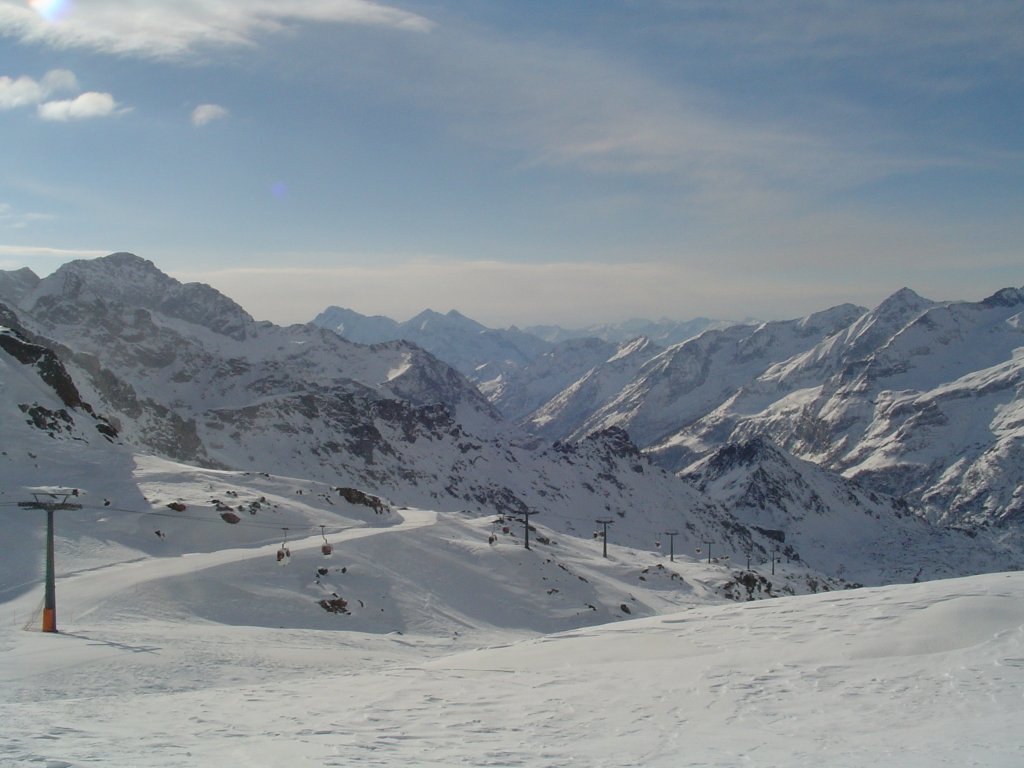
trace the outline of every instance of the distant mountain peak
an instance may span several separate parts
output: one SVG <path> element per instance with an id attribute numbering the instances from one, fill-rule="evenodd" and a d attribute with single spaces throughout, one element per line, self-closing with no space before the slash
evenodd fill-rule
<path id="1" fill-rule="evenodd" d="M 456 327 L 476 332 L 486 330 L 486 327 L 453 309 L 444 314 L 428 308 L 418 314 L 400 326 L 412 332 L 425 332 L 435 327 L 446 328 Z"/>
<path id="2" fill-rule="evenodd" d="M 904 311 L 908 309 L 926 309 L 934 305 L 934 301 L 923 297 L 908 287 L 904 287 L 892 294 L 884 300 L 875 308 L 874 313 L 878 315 Z"/>
<path id="3" fill-rule="evenodd" d="M 12 271 L 0 271 L 0 300 L 17 304 L 22 297 L 34 289 L 41 280 L 28 266 Z"/>
<path id="4" fill-rule="evenodd" d="M 41 280 L 34 290 L 22 298 L 28 311 L 42 313 L 63 301 L 78 301 L 84 296 L 93 297 L 102 304 L 114 303 L 147 311 L 156 310 L 165 315 L 208 328 L 216 333 L 240 340 L 245 337 L 247 327 L 256 322 L 241 306 L 208 285 L 197 283 L 184 284 L 164 273 L 150 261 L 128 252 L 117 252 L 97 259 L 72 261 L 63 265 L 51 275 Z"/>
<path id="5" fill-rule="evenodd" d="M 982 301 L 983 305 L 991 307 L 998 306 L 1012 307 L 1020 304 L 1024 304 L 1024 288 L 1019 288 L 1007 287 L 996 292 Z"/>

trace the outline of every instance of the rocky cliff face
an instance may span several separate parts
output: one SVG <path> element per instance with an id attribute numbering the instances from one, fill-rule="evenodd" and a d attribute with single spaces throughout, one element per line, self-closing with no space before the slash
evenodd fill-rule
<path id="1" fill-rule="evenodd" d="M 0 352 L 4 353 L 2 360 L 4 368 L 5 399 L 0 404 L 0 408 L 7 408 L 12 416 L 15 408 L 24 415 L 24 423 L 39 430 L 53 438 L 88 441 L 90 437 L 101 436 L 110 442 L 117 438 L 117 429 L 104 418 L 97 416 L 91 405 L 83 400 L 73 379 L 58 356 L 50 348 L 31 339 L 13 311 L 0 303 Z M 14 443 L 14 434 L 8 434 L 5 442 Z"/>

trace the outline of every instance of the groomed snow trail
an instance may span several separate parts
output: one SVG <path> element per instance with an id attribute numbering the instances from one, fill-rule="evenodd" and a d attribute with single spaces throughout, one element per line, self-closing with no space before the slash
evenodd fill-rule
<path id="1" fill-rule="evenodd" d="M 56 579 L 58 618 L 62 612 L 62 605 L 68 606 L 68 613 L 77 616 L 85 615 L 100 603 L 123 591 L 136 588 L 145 583 L 198 572 L 234 563 L 262 558 L 273 561 L 280 544 L 270 544 L 247 548 L 235 548 L 203 553 L 189 553 L 174 557 L 153 557 L 106 565 L 81 571 Z M 328 536 L 328 541 L 334 545 L 381 534 L 404 532 L 436 524 L 438 514 L 432 511 L 404 509 L 394 511 L 404 519 L 400 524 L 384 527 L 370 527 L 356 526 Z M 36 590 L 0 605 L 0 612 L 9 616 L 28 616 L 35 613 L 41 599 L 40 591 Z M 294 553 L 319 548 L 325 539 L 318 534 L 288 542 L 288 548 Z"/>

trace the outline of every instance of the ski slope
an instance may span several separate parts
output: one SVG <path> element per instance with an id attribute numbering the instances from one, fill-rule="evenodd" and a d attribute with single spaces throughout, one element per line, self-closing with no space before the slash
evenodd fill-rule
<path id="1" fill-rule="evenodd" d="M 403 521 L 390 527 L 343 530 L 331 537 L 336 549 L 323 583 L 313 583 L 320 537 L 294 542 L 288 568 L 274 565 L 275 544 L 119 563 L 58 579 L 58 604 L 62 634 L 46 635 L 21 629 L 38 591 L 0 605 L 0 762 L 5 766 L 566 766 L 1018 766 L 1024 763 L 1019 727 L 1024 711 L 1024 574 L 1013 573 L 732 604 L 718 604 L 708 586 L 726 570 L 684 558 L 665 565 L 682 579 L 637 581 L 650 554 L 612 546 L 606 561 L 593 541 L 569 539 L 526 552 L 511 536 L 488 543 L 486 521 L 402 509 Z M 350 615 L 326 614 L 311 599 L 321 590 L 342 588 L 366 603 Z M 632 598 L 635 619 L 611 614 L 609 606 Z M 604 613 L 576 617 L 570 609 L 588 599 Z"/>

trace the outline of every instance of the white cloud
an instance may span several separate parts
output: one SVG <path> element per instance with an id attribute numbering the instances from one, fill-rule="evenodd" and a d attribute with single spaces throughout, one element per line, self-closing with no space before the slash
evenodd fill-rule
<path id="1" fill-rule="evenodd" d="M 73 99 L 47 102 L 39 105 L 37 109 L 39 117 L 44 120 L 63 122 L 109 116 L 119 111 L 117 103 L 109 93 L 87 92 L 80 95 Z"/>
<path id="2" fill-rule="evenodd" d="M 67 70 L 51 70 L 39 82 L 28 76 L 21 76 L 15 79 L 7 76 L 0 77 L 0 109 L 12 109 L 21 107 L 37 105 L 52 95 L 64 92 L 76 92 L 78 88 L 77 80 L 74 74 Z"/>
<path id="3" fill-rule="evenodd" d="M 127 5 L 121 0 L 94 0 L 74 6 L 55 23 L 18 0 L 0 0 L 0 33 L 33 42 L 43 42 L 60 48 L 83 47 L 107 52 L 148 57 L 178 57 L 210 45 L 252 45 L 258 34 L 280 32 L 296 22 L 331 22 L 386 27 L 421 32 L 430 30 L 434 24 L 422 16 L 368 0 L 207 0 L 155 0 Z"/>
<path id="4" fill-rule="evenodd" d="M 81 89 L 74 72 L 64 69 L 56 69 L 48 72 L 38 81 L 28 76 L 21 76 L 15 79 L 7 76 L 0 77 L 0 110 L 36 106 L 38 117 L 48 121 L 66 121 L 109 116 L 123 110 L 109 93 L 87 92 L 68 99 L 50 100 L 55 95 L 65 93 L 76 93 Z"/>
<path id="5" fill-rule="evenodd" d="M 222 106 L 214 104 L 201 104 L 194 109 L 191 115 L 191 121 L 193 125 L 198 127 L 206 125 L 213 121 L 226 118 L 229 114 L 228 110 Z"/>
<path id="6" fill-rule="evenodd" d="M 44 98 L 41 85 L 31 78 L 24 76 L 14 79 L 5 76 L 0 78 L 0 109 L 10 109 L 37 104 Z"/>

